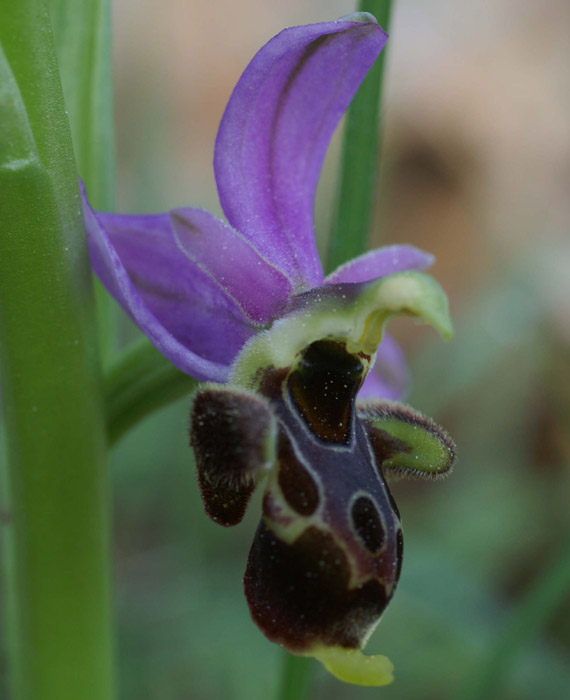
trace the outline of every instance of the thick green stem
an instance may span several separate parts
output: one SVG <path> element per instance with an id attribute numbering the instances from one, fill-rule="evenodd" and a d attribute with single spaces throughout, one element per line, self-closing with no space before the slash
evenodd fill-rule
<path id="1" fill-rule="evenodd" d="M 364 80 L 348 110 L 345 122 L 336 215 L 333 222 L 333 228 L 329 244 L 327 270 L 331 271 L 344 262 L 365 252 L 372 218 L 378 162 L 379 122 L 386 53 L 385 48 Z M 389 29 L 392 0 L 360 0 L 357 10 L 371 12 L 385 30 Z"/>
<path id="2" fill-rule="evenodd" d="M 6 606 L 11 629 L 9 656 L 13 700 L 108 700 L 113 697 L 109 559 L 109 519 L 105 456 L 105 434 L 98 355 L 96 349 L 91 285 L 78 196 L 76 173 L 47 10 L 38 0 L 0 3 L 0 191 L 0 230 L 3 242 L 0 263 L 0 365 L 8 447 L 9 516 Z"/>

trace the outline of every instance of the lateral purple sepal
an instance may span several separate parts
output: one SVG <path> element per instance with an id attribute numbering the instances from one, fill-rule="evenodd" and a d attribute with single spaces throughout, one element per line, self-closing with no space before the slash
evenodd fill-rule
<path id="1" fill-rule="evenodd" d="M 403 351 L 393 338 L 389 335 L 385 334 L 377 353 L 375 365 L 368 374 L 358 394 L 358 399 L 375 398 L 383 398 L 391 400 L 400 400 L 407 394 L 410 383 L 410 376 Z"/>
<path id="2" fill-rule="evenodd" d="M 137 216 L 96 213 L 91 209 L 83 191 L 83 206 L 92 266 L 106 288 L 157 348 L 178 368 L 200 380 L 221 382 L 227 379 L 230 365 L 235 356 L 255 331 L 253 324 L 234 301 L 227 296 L 213 280 L 181 252 L 175 242 L 168 214 Z"/>
<path id="3" fill-rule="evenodd" d="M 385 44 L 387 35 L 372 19 L 368 22 L 343 20 L 286 29 L 264 46 L 251 61 L 234 89 L 220 124 L 215 148 L 214 167 L 221 205 L 230 224 L 250 239 L 262 256 L 284 272 L 292 282 L 295 291 L 319 285 L 323 278 L 313 233 L 313 203 L 317 180 L 328 144 L 334 130 L 365 75 Z"/>
<path id="4" fill-rule="evenodd" d="M 324 284 L 333 284 L 349 282 L 364 282 L 398 272 L 409 270 L 423 270 L 431 266 L 435 260 L 433 256 L 411 245 L 392 245 L 375 249 L 355 258 L 340 266 L 325 278 Z"/>

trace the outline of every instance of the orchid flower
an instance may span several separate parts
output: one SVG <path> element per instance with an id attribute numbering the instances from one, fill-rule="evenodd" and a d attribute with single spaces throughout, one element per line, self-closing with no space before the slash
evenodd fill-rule
<path id="1" fill-rule="evenodd" d="M 446 339 L 452 333 L 445 294 L 433 279 L 421 271 L 432 263 L 432 256 L 405 244 L 381 248 L 351 260 L 325 278 L 315 246 L 312 202 L 329 139 L 360 84 L 388 38 L 370 14 L 360 13 L 331 22 L 288 28 L 276 36 L 256 54 L 237 83 L 222 118 L 215 145 L 214 168 L 220 200 L 227 223 L 200 209 L 183 208 L 156 215 L 122 215 L 94 212 L 83 198 L 93 268 L 108 290 L 154 344 L 179 369 L 205 382 L 195 394 L 191 411 L 191 439 L 203 501 L 208 515 L 224 527 L 240 522 L 254 488 L 265 479 L 263 514 L 249 557 L 244 585 L 252 617 L 267 637 L 294 653 L 319 658 L 336 677 L 359 684 L 380 685 L 391 681 L 391 664 L 384 656 L 366 657 L 360 652 L 394 592 L 402 562 L 402 538 L 399 514 L 384 479 L 389 473 L 435 477 L 448 473 L 454 458 L 453 443 L 440 428 L 410 408 L 390 401 L 401 392 L 405 372 L 399 348 L 383 334 L 388 318 L 403 314 L 434 325 Z"/>

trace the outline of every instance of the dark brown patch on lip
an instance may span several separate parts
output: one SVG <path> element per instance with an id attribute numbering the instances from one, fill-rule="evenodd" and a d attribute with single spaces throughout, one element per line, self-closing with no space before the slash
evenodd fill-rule
<path id="1" fill-rule="evenodd" d="M 304 516 L 308 516 L 315 512 L 319 504 L 319 495 L 318 488 L 313 478 L 304 466 L 298 459 L 289 440 L 285 434 L 281 431 L 278 441 L 278 459 L 279 463 L 278 482 L 284 497 L 289 505 L 298 513 Z"/>
<path id="2" fill-rule="evenodd" d="M 245 590 L 252 617 L 269 639 L 281 644 L 287 649 L 298 652 L 309 649 L 316 643 L 359 649 L 366 634 L 382 613 L 388 601 L 384 586 L 378 580 L 371 580 L 356 589 L 349 589 L 350 567 L 344 552 L 336 543 L 333 536 L 311 526 L 292 545 L 282 541 L 262 522 L 258 528 L 250 553 L 244 581 Z"/>
<path id="3" fill-rule="evenodd" d="M 278 369 L 273 367 L 269 367 L 258 371 L 254 380 L 258 385 L 258 390 L 262 395 L 266 397 L 271 401 L 275 401 L 282 398 L 283 388 L 284 383 L 290 368 L 289 367 Z"/>
<path id="4" fill-rule="evenodd" d="M 381 520 L 374 502 L 369 498 L 365 496 L 359 496 L 353 504 L 351 511 L 352 520 L 357 533 L 369 552 L 374 554 L 380 550 L 385 540 L 385 535 Z"/>
<path id="5" fill-rule="evenodd" d="M 290 374 L 288 382 L 289 394 L 294 405 L 313 434 L 324 442 L 350 444 L 354 401 L 362 380 L 364 365 L 358 357 L 347 352 L 345 344 L 330 340 L 321 340 L 313 343 L 304 350 L 297 366 Z"/>

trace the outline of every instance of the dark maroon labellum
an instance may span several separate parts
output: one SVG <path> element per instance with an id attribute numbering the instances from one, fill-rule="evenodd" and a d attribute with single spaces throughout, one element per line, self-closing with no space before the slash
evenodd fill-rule
<path id="1" fill-rule="evenodd" d="M 261 387 L 273 387 L 268 398 L 281 426 L 277 465 L 277 478 L 270 481 L 264 503 L 264 518 L 255 537 L 245 577 L 245 590 L 253 617 L 268 637 L 292 650 L 307 651 L 317 643 L 359 649 L 371 626 L 375 624 L 394 592 L 399 571 L 397 542 L 401 534 L 399 520 L 391 505 L 391 497 L 365 431 L 356 414 L 355 397 L 363 379 L 364 365 L 360 358 L 347 352 L 345 344 L 327 340 L 315 342 L 306 349 L 287 376 L 280 391 L 276 392 L 268 370 Z"/>
<path id="2" fill-rule="evenodd" d="M 385 481 L 384 473 L 418 473 L 418 464 L 431 478 L 449 470 L 454 456 L 453 442 L 432 422 L 405 406 L 383 402 L 355 403 L 370 358 L 349 353 L 344 342 L 327 339 L 314 342 L 298 355 L 292 368 L 260 369 L 255 376 L 256 393 L 230 386 L 205 386 L 195 396 L 191 418 L 191 434 L 201 491 L 207 513 L 223 526 L 240 522 L 253 489 L 263 472 L 270 472 L 263 501 L 263 515 L 250 552 L 244 583 L 252 617 L 267 636 L 291 651 L 310 654 L 312 649 L 327 647 L 360 649 L 395 591 L 402 565 L 403 539 L 398 510 Z M 436 462 L 426 462 L 424 446 Z"/>

